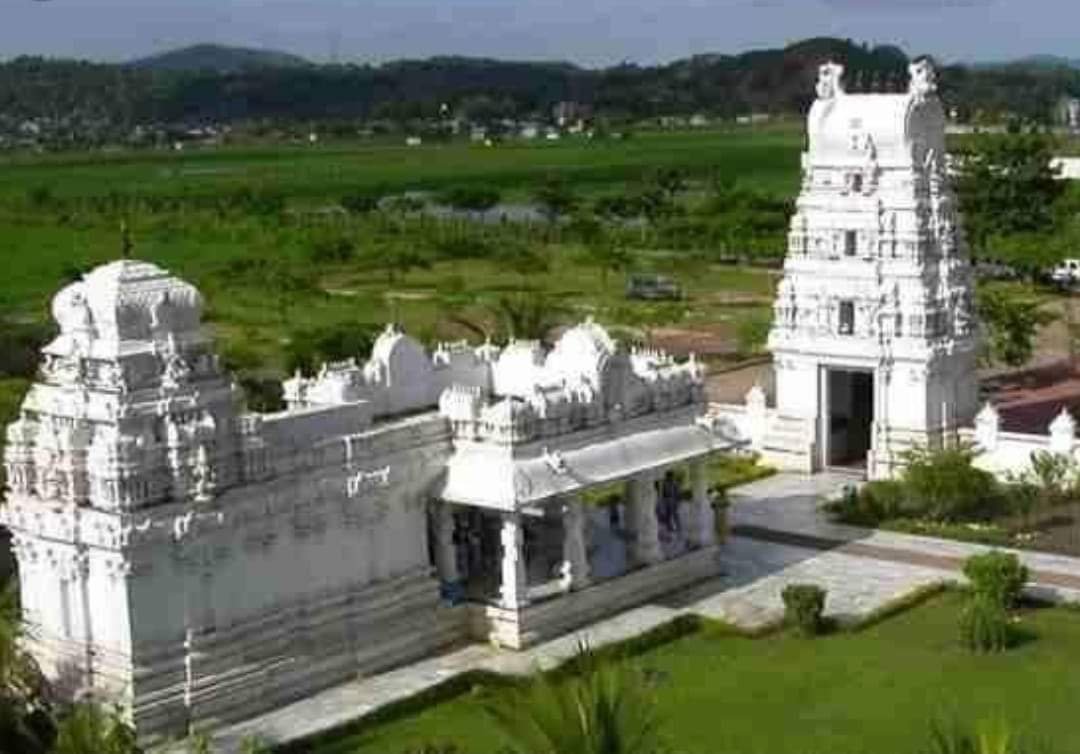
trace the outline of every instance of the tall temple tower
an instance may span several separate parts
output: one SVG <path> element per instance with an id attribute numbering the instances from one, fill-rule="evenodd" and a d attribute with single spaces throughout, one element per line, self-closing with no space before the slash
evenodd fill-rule
<path id="1" fill-rule="evenodd" d="M 939 446 L 950 441 L 957 427 L 970 421 L 978 405 L 975 367 L 978 333 L 973 313 L 972 276 L 955 200 L 947 179 L 943 108 L 936 94 L 936 73 L 927 59 L 912 63 L 907 93 L 849 94 L 843 90 L 843 67 L 830 62 L 820 68 L 816 99 L 808 117 L 808 147 L 803 156 L 801 191 L 791 223 L 788 252 L 774 307 L 775 315 L 769 342 L 775 360 L 776 410 L 762 446 L 765 455 L 780 466 L 808 471 L 840 466 L 865 467 L 870 478 L 888 477 L 902 462 L 901 453 L 914 446 Z"/>

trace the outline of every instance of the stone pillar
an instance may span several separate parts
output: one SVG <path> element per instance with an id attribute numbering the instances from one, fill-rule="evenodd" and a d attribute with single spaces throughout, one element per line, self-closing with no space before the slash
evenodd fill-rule
<path id="1" fill-rule="evenodd" d="M 445 583 L 457 583 L 460 579 L 457 564 L 457 552 L 454 540 L 455 522 L 453 505 L 444 501 L 437 504 L 435 512 L 435 560 L 439 579 Z"/>
<path id="2" fill-rule="evenodd" d="M 716 537 L 708 490 L 708 479 L 705 459 L 693 461 L 690 465 L 690 475 L 692 494 L 689 520 L 687 530 L 688 543 L 694 548 L 708 547 L 716 544 Z"/>
<path id="3" fill-rule="evenodd" d="M 526 565 L 524 555 L 524 547 L 523 524 L 519 513 L 503 513 L 500 537 L 502 552 L 501 569 L 500 605 L 514 610 L 528 605 Z"/>
<path id="4" fill-rule="evenodd" d="M 629 517 L 633 527 L 629 553 L 631 565 L 640 566 L 652 565 L 661 561 L 663 557 L 659 539 L 658 522 L 656 516 L 656 503 L 657 497 L 653 473 L 643 473 L 632 479 L 629 484 Z"/>
<path id="5" fill-rule="evenodd" d="M 564 589 L 570 591 L 581 589 L 589 584 L 589 566 L 587 554 L 585 509 L 579 495 L 567 496 L 563 506 L 562 517 L 564 535 L 563 544 L 563 562 L 561 568 L 561 582 Z"/>

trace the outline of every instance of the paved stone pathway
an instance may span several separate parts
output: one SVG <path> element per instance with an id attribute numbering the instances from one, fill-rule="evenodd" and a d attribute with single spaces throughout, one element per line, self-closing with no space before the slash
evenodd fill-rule
<path id="1" fill-rule="evenodd" d="M 733 490 L 729 521 L 733 534 L 720 551 L 718 577 L 519 653 L 475 644 L 389 672 L 336 687 L 260 717 L 220 730 L 214 740 L 222 752 L 236 752 L 243 737 L 254 733 L 267 742 L 283 742 L 336 727 L 396 701 L 402 700 L 468 670 L 481 670 L 520 675 L 557 665 L 574 655 L 581 640 L 595 647 L 631 638 L 685 614 L 697 614 L 753 630 L 775 623 L 782 617 L 781 590 L 792 582 L 812 582 L 827 588 L 826 614 L 843 621 L 859 619 L 925 586 L 958 578 L 963 559 L 988 547 L 831 524 L 818 508 L 823 498 L 838 494 L 852 477 L 824 474 L 809 477 L 781 474 Z M 1033 592 L 1046 598 L 1080 600 L 1080 559 L 1034 553 L 1018 553 L 1033 571 Z"/>

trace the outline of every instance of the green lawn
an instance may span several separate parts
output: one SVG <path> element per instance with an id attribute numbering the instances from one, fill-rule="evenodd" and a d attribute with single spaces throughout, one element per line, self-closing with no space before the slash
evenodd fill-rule
<path id="1" fill-rule="evenodd" d="M 632 661 L 659 674 L 659 703 L 673 752 L 680 754 L 916 754 L 924 749 L 932 720 L 957 720 L 970 727 L 986 720 L 1005 720 L 1016 731 L 1036 737 L 1058 751 L 1080 751 L 1080 727 L 1076 723 L 1076 700 L 1080 694 L 1080 676 L 1074 668 L 1080 653 L 1080 613 L 1064 608 L 1040 608 L 1022 613 L 1023 629 L 1034 637 L 1000 656 L 975 656 L 958 647 L 956 622 L 963 595 L 950 591 L 863 631 L 807 640 L 782 633 L 752 640 L 711 627 L 642 654 Z M 455 743 L 462 754 L 495 754 L 501 741 L 478 703 L 488 691 L 479 689 L 411 716 L 372 727 L 315 748 L 319 754 L 371 753 L 398 754 L 428 742 Z"/>

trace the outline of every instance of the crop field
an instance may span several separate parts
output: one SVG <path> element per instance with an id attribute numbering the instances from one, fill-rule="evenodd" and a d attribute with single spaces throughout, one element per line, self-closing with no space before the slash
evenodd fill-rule
<path id="1" fill-rule="evenodd" d="M 592 314 L 623 336 L 645 341 L 672 331 L 684 340 L 699 331 L 712 343 L 733 343 L 740 320 L 766 321 L 774 273 L 716 258 L 719 247 L 739 250 L 762 222 L 770 224 L 765 247 L 782 250 L 786 212 L 781 204 L 796 191 L 801 133 L 787 127 L 766 129 L 635 135 L 632 139 L 591 143 L 583 139 L 488 147 L 458 144 L 411 147 L 342 144 L 268 149 L 223 148 L 172 152 L 25 156 L 0 158 L 0 329 L 30 328 L 47 338 L 49 298 L 63 283 L 121 254 L 124 225 L 133 257 L 155 262 L 196 284 L 206 296 L 206 314 L 227 363 L 248 385 L 275 380 L 296 366 L 361 353 L 377 328 L 393 320 L 424 341 L 509 336 L 505 321 L 515 315 L 537 331 Z M 501 204 L 529 203 L 540 185 L 554 180 L 572 195 L 576 209 L 557 222 L 478 222 L 466 212 L 440 217 L 417 211 L 346 212 L 341 205 L 346 194 L 376 190 L 385 197 L 465 186 L 495 190 Z M 682 177 L 671 212 L 646 224 L 600 218 L 590 210 L 597 198 L 640 192 L 651 173 L 675 169 Z M 626 300 L 625 276 L 642 271 L 669 275 L 684 289 L 682 301 L 653 303 Z M 708 200 L 716 184 L 739 187 L 743 214 L 717 220 Z M 0 393 L 18 393 L 29 373 L 0 366 Z M 597 259 L 598 248 L 619 249 L 614 258 Z"/>
<path id="2" fill-rule="evenodd" d="M 798 154 L 804 140 L 800 129 L 788 125 L 768 128 L 637 134 L 628 139 L 591 142 L 579 137 L 558 142 L 505 142 L 492 147 L 454 143 L 413 147 L 384 145 L 338 144 L 250 149 L 243 148 L 195 149 L 183 152 L 92 154 L 0 158 L 0 200 L 21 199 L 29 189 L 45 186 L 61 197 L 81 197 L 110 193 L 168 196 L 210 196 L 243 187 L 279 190 L 293 199 L 319 201 L 357 188 L 381 186 L 392 191 L 434 189 L 453 184 L 480 182 L 513 192 L 555 173 L 590 191 L 639 178 L 643 171 L 658 167 L 681 168 L 700 175 L 713 170 L 759 188 L 788 195 L 797 187 Z"/>

